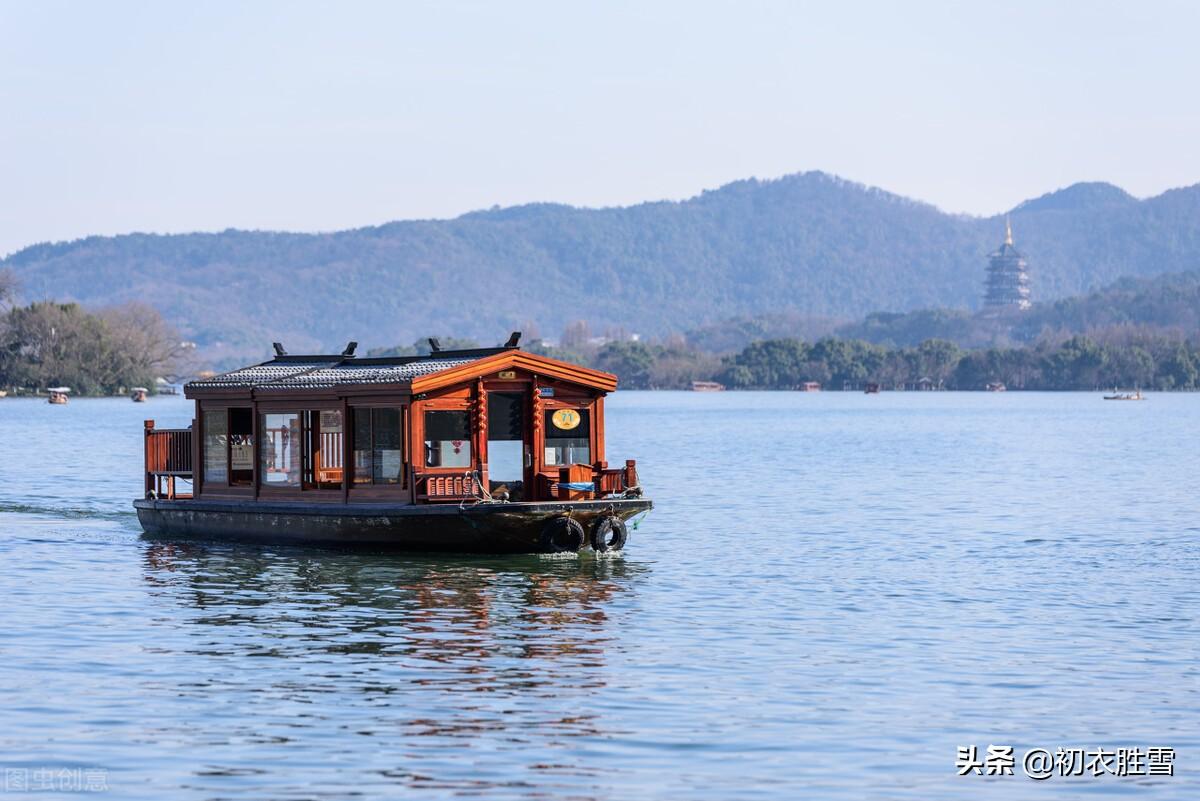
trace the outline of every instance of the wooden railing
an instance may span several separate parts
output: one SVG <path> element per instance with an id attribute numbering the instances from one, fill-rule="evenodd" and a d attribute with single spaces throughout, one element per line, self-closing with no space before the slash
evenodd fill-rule
<path id="1" fill-rule="evenodd" d="M 639 487 L 639 481 L 636 469 L 636 460 L 627 460 L 623 468 L 605 468 L 597 470 L 596 483 L 598 492 L 601 497 L 612 494 L 620 494 Z"/>
<path id="2" fill-rule="evenodd" d="M 144 457 L 145 465 L 145 496 L 170 499 L 191 497 L 190 493 L 182 494 L 176 492 L 176 478 L 193 479 L 192 452 L 192 429 L 155 429 L 153 420 L 145 420 L 144 424 L 145 432 Z"/>
<path id="3" fill-rule="evenodd" d="M 323 484 L 341 484 L 343 479 L 344 445 L 343 433 L 339 431 L 332 432 L 322 431 L 320 435 L 318 457 L 316 464 L 317 482 Z"/>
<path id="4" fill-rule="evenodd" d="M 602 463 L 591 467 L 590 475 L 572 476 L 568 474 L 570 470 L 579 470 L 584 465 L 577 465 L 560 468 L 559 477 L 541 476 L 541 497 L 548 499 L 569 500 L 599 499 L 640 489 L 635 460 L 628 460 L 622 468 L 609 468 Z M 568 483 L 581 483 L 580 479 L 592 481 L 594 487 L 592 491 L 573 489 L 564 485 Z"/>
<path id="5" fill-rule="evenodd" d="M 480 491 L 472 474 L 456 474 L 452 475 L 438 474 L 423 474 L 417 473 L 414 478 L 418 499 L 431 502 L 446 501 L 459 501 L 472 498 L 480 497 Z"/>

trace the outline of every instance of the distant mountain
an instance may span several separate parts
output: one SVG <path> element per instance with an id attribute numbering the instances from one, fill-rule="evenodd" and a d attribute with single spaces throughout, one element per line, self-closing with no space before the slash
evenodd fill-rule
<path id="1" fill-rule="evenodd" d="M 984 219 L 943 213 L 932 206 L 815 171 L 767 181 L 742 180 L 681 202 L 656 202 L 621 208 L 587 209 L 541 204 L 472 213 L 447 221 L 407 221 L 322 235 L 228 230 L 221 233 L 103 237 L 29 247 L 1 261 L 18 275 L 25 300 L 51 296 L 100 306 L 139 298 L 156 306 L 188 336 L 219 357 L 259 355 L 273 339 L 296 351 L 341 346 L 348 339 L 383 347 L 431 333 L 471 337 L 488 344 L 530 320 L 551 335 L 573 320 L 587 320 L 596 333 L 618 328 L 650 335 L 686 330 L 731 317 L 773 313 L 791 317 L 856 319 L 872 311 L 978 306 L 987 254 L 1003 239 L 1003 216 Z M 1109 184 L 1080 184 L 1020 205 L 1011 212 L 1017 246 L 1029 259 L 1036 299 L 1050 300 L 1081 293 L 1127 275 L 1142 276 L 1200 268 L 1200 185 L 1139 201 Z"/>
<path id="2" fill-rule="evenodd" d="M 1132 206 L 1138 203 L 1137 199 L 1118 187 L 1102 182 L 1083 182 L 1021 203 L 1015 211 L 1023 213 L 1058 210 L 1076 212 Z"/>

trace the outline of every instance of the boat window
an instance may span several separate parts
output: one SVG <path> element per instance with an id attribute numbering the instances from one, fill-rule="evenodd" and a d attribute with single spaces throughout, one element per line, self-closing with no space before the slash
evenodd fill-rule
<path id="1" fill-rule="evenodd" d="M 260 414 L 260 462 L 263 487 L 300 487 L 301 469 L 301 432 L 299 411 Z"/>
<path id="2" fill-rule="evenodd" d="M 425 413 L 425 465 L 431 467 L 469 467 L 471 463 L 471 450 L 468 411 L 457 411 L 430 410 Z"/>
<path id="3" fill-rule="evenodd" d="M 228 418 L 230 447 L 229 454 L 230 463 L 229 484 L 237 486 L 250 486 L 253 481 L 253 412 L 251 408 L 230 408 Z"/>
<path id="4" fill-rule="evenodd" d="M 228 476 L 228 432 L 227 409 L 205 410 L 203 414 L 203 463 L 204 467 L 203 482 L 213 484 L 226 484 Z"/>
<path id="5" fill-rule="evenodd" d="M 360 407 L 353 410 L 354 483 L 384 485 L 401 483 L 403 474 L 401 411 L 397 408 L 372 408 Z"/>
<path id="6" fill-rule="evenodd" d="M 526 396 L 522 393 L 488 392 L 487 397 L 488 408 L 487 423 L 487 452 L 489 492 L 506 492 L 509 500 L 519 501 L 525 498 L 524 485 L 527 450 L 525 440 L 526 414 Z"/>
<path id="7" fill-rule="evenodd" d="M 546 410 L 544 414 L 545 446 L 544 463 L 549 466 L 558 466 L 574 464 L 590 464 L 590 411 L 586 409 L 560 409 Z"/>
<path id="8" fill-rule="evenodd" d="M 307 488 L 339 489 L 342 483 L 344 442 L 342 414 L 341 410 L 309 410 L 303 413 L 305 433 L 308 439 L 306 447 L 303 485 Z"/>

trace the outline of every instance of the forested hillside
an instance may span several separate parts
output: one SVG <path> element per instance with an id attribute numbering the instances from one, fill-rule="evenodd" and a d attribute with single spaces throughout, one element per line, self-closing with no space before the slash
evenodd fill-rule
<path id="1" fill-rule="evenodd" d="M 160 309 L 168 321 L 218 359 L 264 354 L 272 340 L 283 340 L 293 352 L 338 346 L 353 338 L 367 347 L 409 342 L 433 330 L 490 342 L 532 322 L 551 335 L 573 320 L 586 320 L 597 333 L 616 327 L 650 336 L 695 329 L 713 321 L 769 313 L 799 318 L 857 319 L 870 312 L 978 305 L 987 255 L 1003 238 L 1003 218 L 980 219 L 946 214 L 931 206 L 817 172 L 764 181 L 740 181 L 682 202 L 655 202 L 625 208 L 583 209 L 546 204 L 478 212 L 443 221 L 413 221 L 327 234 L 231 231 L 164 236 L 137 234 L 31 246 L 0 262 L 17 273 L 24 302 L 49 297 L 101 307 L 139 299 Z M 1036 299 L 1047 300 L 1084 292 L 1127 275 L 1150 275 L 1200 268 L 1200 186 L 1172 191 L 1142 202 L 1106 184 L 1082 184 L 1024 203 L 1011 213 L 1018 247 L 1029 257 Z"/>
<path id="2" fill-rule="evenodd" d="M 1110 285 L 1083 295 L 1035 304 L 1029 311 L 1016 314 L 993 315 L 983 311 L 972 312 L 943 309 L 921 310 L 905 314 L 873 313 L 863 321 L 833 329 L 838 336 L 891 345 L 911 346 L 931 338 L 945 339 L 966 347 L 1025 343 L 1056 334 L 1082 334 L 1119 328 L 1130 328 L 1178 334 L 1187 337 L 1200 337 L 1200 270 L 1147 278 L 1124 278 Z M 801 330 L 783 335 L 804 337 Z"/>

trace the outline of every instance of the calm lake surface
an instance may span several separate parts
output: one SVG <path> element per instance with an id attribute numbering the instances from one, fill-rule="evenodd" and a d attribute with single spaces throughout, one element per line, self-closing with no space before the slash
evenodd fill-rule
<path id="1" fill-rule="evenodd" d="M 39 770 L 102 770 L 106 791 L 75 795 L 154 799 L 548 798 L 553 799 L 1063 799 L 1089 796 L 1200 799 L 1200 395 L 1153 395 L 1144 403 L 1104 403 L 1097 394 L 617 393 L 607 402 L 610 461 L 634 457 L 655 506 L 620 556 L 476 558 L 366 554 L 144 540 L 129 503 L 141 490 L 141 419 L 186 426 L 193 407 L 180 398 L 75 400 L 65 407 L 12 398 L 0 401 L 0 764 L 9 777 Z M 1170 746 L 1176 748 L 1175 777 L 1029 780 L 1021 772 L 1025 749 Z M 1016 776 L 956 777 L 956 746 L 1014 745 Z"/>

